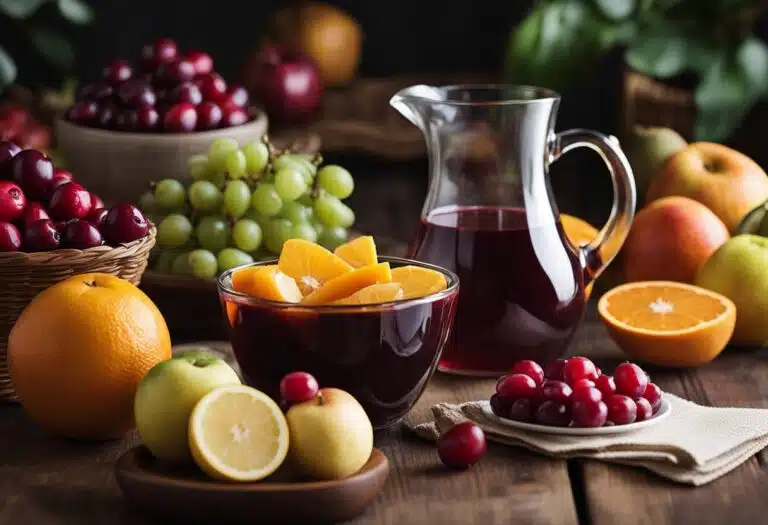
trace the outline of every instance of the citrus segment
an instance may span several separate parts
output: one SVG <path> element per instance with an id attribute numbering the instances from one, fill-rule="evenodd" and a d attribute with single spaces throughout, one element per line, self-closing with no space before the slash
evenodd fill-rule
<path id="1" fill-rule="evenodd" d="M 388 263 L 381 263 L 373 265 L 366 266 L 341 275 L 328 281 L 303 299 L 303 304 L 310 305 L 328 304 L 351 295 L 360 290 L 371 285 L 379 283 L 387 283 L 392 281 L 392 272 Z"/>
<path id="2" fill-rule="evenodd" d="M 392 270 L 392 281 L 400 284 L 404 293 L 403 298 L 406 299 L 426 296 L 446 289 L 447 285 L 447 281 L 444 275 L 437 271 L 421 267 L 408 265 L 396 268 Z"/>
<path id="3" fill-rule="evenodd" d="M 277 268 L 277 265 L 268 265 L 262 266 L 256 265 L 258 266 L 251 266 L 235 271 L 231 276 L 232 287 L 235 291 L 246 294 L 250 294 L 250 290 L 252 287 L 252 279 L 254 274 L 265 269 L 270 269 Z"/>
<path id="4" fill-rule="evenodd" d="M 345 273 L 352 271 L 352 267 L 341 258 L 319 245 L 302 239 L 290 239 L 284 243 L 279 259 L 278 266 L 281 271 L 295 280 L 303 294 L 308 295 L 325 283 Z"/>
<path id="5" fill-rule="evenodd" d="M 402 299 L 404 294 L 400 283 L 389 282 L 391 283 L 380 283 L 371 285 L 361 289 L 349 296 L 335 302 L 334 304 L 345 305 L 363 305 L 368 304 L 383 303 Z"/>
<path id="6" fill-rule="evenodd" d="M 203 397 L 193 409 L 189 423 L 189 444 L 194 460 L 205 473 L 216 479 L 246 482 L 260 480 L 272 474 L 283 462 L 288 452 L 289 442 L 288 426 L 282 411 L 266 394 L 245 385 L 231 385 L 214 389 Z"/>
<path id="7" fill-rule="evenodd" d="M 697 286 L 667 281 L 646 281 L 622 285 L 607 292 L 598 303 L 598 312 L 612 339 L 630 356 L 664 366 L 693 366 L 703 364 L 715 358 L 726 346 L 734 330 L 736 315 L 735 305 L 728 298 Z"/>
<path id="8" fill-rule="evenodd" d="M 360 236 L 338 247 L 334 250 L 334 254 L 338 256 L 354 268 L 358 268 L 370 265 L 377 264 L 378 260 L 376 246 L 373 237 L 369 236 Z"/>
<path id="9" fill-rule="evenodd" d="M 302 298 L 302 294 L 295 280 L 280 271 L 276 265 L 264 266 L 260 271 L 252 272 L 248 275 L 248 281 L 241 283 L 242 288 L 236 291 L 247 294 L 253 297 L 267 300 L 294 303 L 300 302 Z"/>

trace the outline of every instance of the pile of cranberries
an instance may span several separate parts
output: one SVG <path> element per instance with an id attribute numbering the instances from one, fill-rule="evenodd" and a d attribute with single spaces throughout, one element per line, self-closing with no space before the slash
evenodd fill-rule
<path id="1" fill-rule="evenodd" d="M 550 362 L 544 370 L 536 361 L 525 360 L 515 363 L 511 374 L 501 377 L 496 385 L 496 393 L 490 397 L 490 407 L 497 416 L 517 421 L 553 426 L 598 427 L 609 425 L 623 425 L 648 419 L 658 412 L 662 401 L 662 390 L 651 382 L 646 372 L 636 364 L 628 362 L 621 363 L 616 367 L 612 376 L 602 374 L 592 361 L 584 357 L 574 357 L 567 360 L 559 359 Z"/>
<path id="2" fill-rule="evenodd" d="M 100 198 L 75 182 L 70 172 L 54 167 L 53 162 L 42 152 L 30 149 L 24 150 L 12 142 L 0 140 L 0 252 L 39 252 L 56 250 L 60 248 L 85 249 L 106 244 L 113 246 L 134 241 L 147 235 L 150 226 L 143 214 L 135 207 L 125 202 L 108 209 Z"/>
<path id="3" fill-rule="evenodd" d="M 245 88 L 237 85 L 229 86 L 221 76 L 213 70 L 213 59 L 202 51 L 192 51 L 182 54 L 173 40 L 164 38 L 144 46 L 135 65 L 124 59 L 116 59 L 104 68 L 101 80 L 84 86 L 78 91 L 76 103 L 67 111 L 67 119 L 80 125 L 127 132 L 177 133 L 198 131 L 242 125 L 252 119 L 248 109 L 249 95 Z"/>

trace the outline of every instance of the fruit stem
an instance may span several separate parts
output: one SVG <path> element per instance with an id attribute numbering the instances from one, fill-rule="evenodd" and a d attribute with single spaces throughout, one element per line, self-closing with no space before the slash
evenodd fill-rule
<path id="1" fill-rule="evenodd" d="M 318 392 L 316 396 L 318 406 L 322 406 L 325 404 L 325 400 L 323 395 L 322 392 Z"/>

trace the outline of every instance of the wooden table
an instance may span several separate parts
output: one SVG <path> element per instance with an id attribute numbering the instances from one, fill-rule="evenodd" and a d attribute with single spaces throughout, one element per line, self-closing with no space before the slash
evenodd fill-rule
<path id="1" fill-rule="evenodd" d="M 434 444 L 415 438 L 402 426 L 376 434 L 376 443 L 391 460 L 391 475 L 381 496 L 353 525 L 397 525 L 438 524 L 442 525 L 577 524 L 612 525 L 722 525 L 727 523 L 747 525 L 768 523 L 768 473 L 765 468 L 768 457 L 763 451 L 730 474 L 706 486 L 695 488 L 673 484 L 641 470 L 582 460 L 552 460 L 521 450 L 491 444 L 485 457 L 474 468 L 463 472 L 448 471 L 439 464 Z M 50 437 L 27 420 L 18 406 L 0 406 L 0 525 L 150 525 L 151 521 L 139 515 L 125 503 L 113 478 L 112 467 L 119 454 L 137 442 L 135 434 L 119 442 L 99 444 L 76 443 Z M 768 407 L 768 355 L 764 352 L 738 353 L 730 350 L 713 363 L 698 370 L 674 372 L 650 369 L 655 380 L 665 389 L 702 404 Z M 378 179 L 361 179 L 357 193 L 359 201 L 369 203 L 357 221 L 366 232 L 407 238 L 423 197 L 424 185 L 413 172 L 394 170 Z M 493 382 L 453 378 L 437 374 L 416 409 L 420 410 L 436 401 L 458 401 L 486 396 Z M 585 355 L 616 355 L 616 351 L 591 310 L 570 351 Z M 609 358 L 599 361 L 604 370 L 617 362 Z"/>

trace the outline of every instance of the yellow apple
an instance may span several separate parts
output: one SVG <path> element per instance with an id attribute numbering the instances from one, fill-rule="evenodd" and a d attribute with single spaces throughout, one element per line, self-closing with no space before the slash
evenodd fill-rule
<path id="1" fill-rule="evenodd" d="M 732 233 L 736 232 L 741 221 L 747 213 L 768 199 L 768 177 L 763 169 L 754 161 L 742 153 L 720 144 L 704 142 L 695 142 L 666 159 L 663 170 L 651 180 L 646 199 L 647 203 L 668 196 L 684 196 L 700 202 L 714 212 Z"/>
<path id="2" fill-rule="evenodd" d="M 196 350 L 192 350 L 157 364 L 147 373 L 138 386 L 134 401 L 134 414 L 138 431 L 143 442 L 154 456 L 169 463 L 183 463 L 192 461 L 188 443 L 188 424 L 190 415 L 194 407 L 201 398 L 210 391 L 220 386 L 242 383 L 237 373 L 224 361 L 215 355 Z"/>
<path id="3" fill-rule="evenodd" d="M 721 294 L 732 300 L 736 306 L 736 324 L 731 343 L 741 345 L 762 345 L 768 342 L 768 261 L 768 238 L 754 235 L 744 234 L 733 237 L 719 248 L 706 262 L 698 272 L 695 284 Z"/>
<path id="4" fill-rule="evenodd" d="M 345 478 L 359 471 L 368 460 L 373 448 L 373 431 L 371 423 L 360 403 L 351 395 L 343 390 L 332 388 L 323 388 L 315 398 L 292 406 L 286 414 L 290 437 L 289 458 L 297 470 L 316 479 L 327 480 Z"/>

